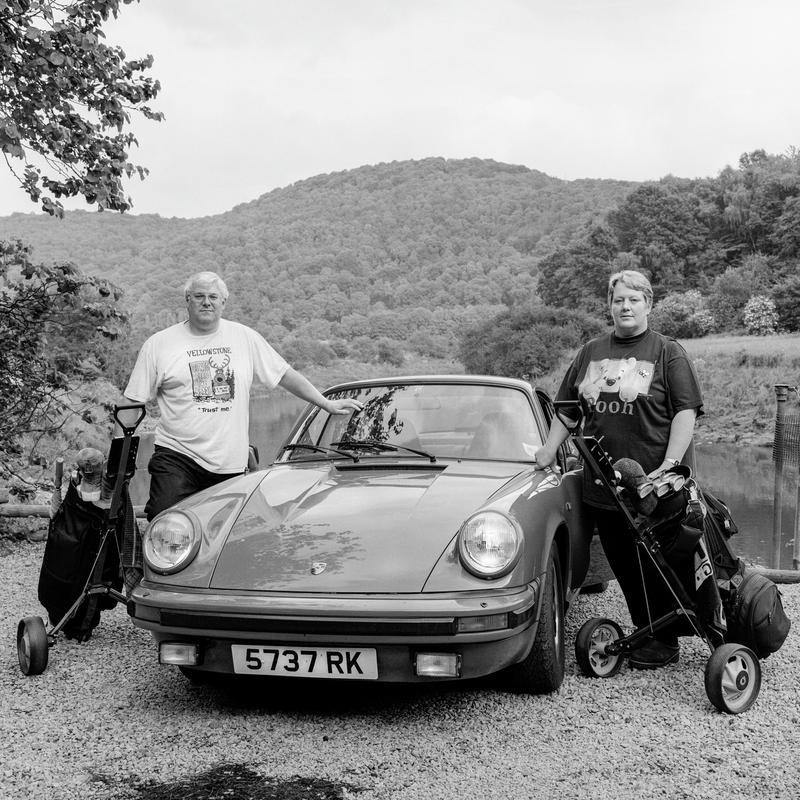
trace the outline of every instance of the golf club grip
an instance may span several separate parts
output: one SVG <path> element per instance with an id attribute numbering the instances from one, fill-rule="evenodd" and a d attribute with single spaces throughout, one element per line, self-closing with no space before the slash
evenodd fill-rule
<path id="1" fill-rule="evenodd" d="M 51 496 L 49 514 L 51 519 L 54 518 L 62 502 L 62 492 L 63 474 L 64 458 L 60 456 L 56 458 L 54 469 L 54 487 Z"/>
<path id="2" fill-rule="evenodd" d="M 126 433 L 122 441 L 122 450 L 113 489 L 109 512 L 109 520 L 115 523 L 119 515 L 122 495 L 122 489 L 126 479 L 125 474 L 125 468 L 130 450 L 131 436 Z"/>
<path id="3" fill-rule="evenodd" d="M 125 435 L 132 435 L 141 423 L 146 414 L 145 403 L 134 403 L 123 405 L 115 405 L 114 410 L 114 418 L 116 422 L 120 427 Z M 139 412 L 137 417 L 132 425 L 125 425 L 119 417 L 120 411 L 136 410 Z"/>

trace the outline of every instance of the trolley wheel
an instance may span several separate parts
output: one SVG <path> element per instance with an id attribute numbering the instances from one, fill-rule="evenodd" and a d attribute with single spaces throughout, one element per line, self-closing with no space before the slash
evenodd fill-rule
<path id="1" fill-rule="evenodd" d="M 608 644 L 624 637 L 622 629 L 615 621 L 604 618 L 593 618 L 585 622 L 579 630 L 575 642 L 575 654 L 577 663 L 582 673 L 589 677 L 610 677 L 617 673 L 622 665 L 622 654 L 611 655 L 606 653 L 605 649 Z"/>
<path id="2" fill-rule="evenodd" d="M 722 645 L 714 650 L 706 664 L 705 671 L 705 687 L 708 698 L 718 710 L 733 714 L 741 713 L 749 709 L 758 697 L 761 683 L 761 670 L 759 660 L 752 650 L 744 646 L 732 643 Z"/>
<path id="3" fill-rule="evenodd" d="M 27 676 L 42 674 L 47 667 L 49 643 L 45 625 L 39 616 L 31 616 L 20 620 L 17 630 L 17 648 L 19 664 L 22 673 Z"/>

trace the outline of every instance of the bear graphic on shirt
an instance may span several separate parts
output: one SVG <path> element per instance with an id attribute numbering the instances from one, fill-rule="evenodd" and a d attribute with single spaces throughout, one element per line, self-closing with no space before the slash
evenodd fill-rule
<path id="1" fill-rule="evenodd" d="M 641 394 L 647 394 L 652 380 L 653 364 L 630 357 L 621 359 L 604 358 L 598 361 L 591 361 L 586 373 L 578 388 L 579 394 L 594 406 L 602 393 L 618 394 L 621 400 L 625 402 L 633 401 Z"/>

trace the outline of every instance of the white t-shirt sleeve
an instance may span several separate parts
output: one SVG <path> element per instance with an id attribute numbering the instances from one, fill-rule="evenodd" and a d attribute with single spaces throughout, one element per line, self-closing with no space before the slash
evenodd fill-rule
<path id="1" fill-rule="evenodd" d="M 145 341 L 140 350 L 126 388 L 124 392 L 124 396 L 136 402 L 146 402 L 155 398 L 158 385 L 158 379 L 153 342 L 152 336 Z"/>
<path id="2" fill-rule="evenodd" d="M 260 334 L 251 330 L 249 338 L 253 369 L 253 379 L 271 389 L 276 387 L 289 368 L 289 365 Z"/>

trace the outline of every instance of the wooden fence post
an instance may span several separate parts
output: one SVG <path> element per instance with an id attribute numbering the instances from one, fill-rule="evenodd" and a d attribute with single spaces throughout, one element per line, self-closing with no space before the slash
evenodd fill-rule
<path id="1" fill-rule="evenodd" d="M 787 384 L 779 384 L 774 386 L 776 397 L 776 412 L 774 442 L 774 458 L 775 464 L 773 510 L 773 545 L 772 566 L 776 569 L 780 568 L 782 521 L 784 454 L 784 445 L 783 447 L 785 409 L 789 388 Z"/>

